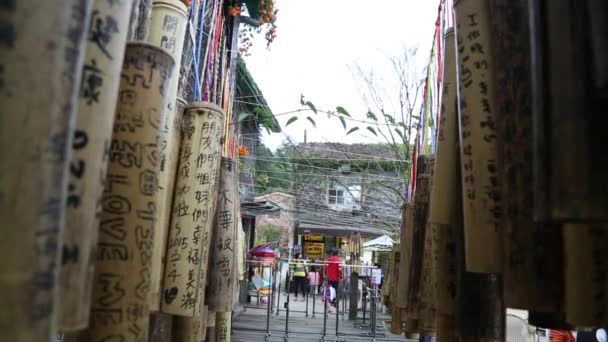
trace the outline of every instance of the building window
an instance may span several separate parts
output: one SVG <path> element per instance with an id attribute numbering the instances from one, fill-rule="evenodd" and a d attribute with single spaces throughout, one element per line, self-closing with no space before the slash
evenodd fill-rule
<path id="1" fill-rule="evenodd" d="M 328 191 L 328 204 L 333 205 L 344 205 L 344 192 L 345 191 L 334 188 L 330 188 Z"/>

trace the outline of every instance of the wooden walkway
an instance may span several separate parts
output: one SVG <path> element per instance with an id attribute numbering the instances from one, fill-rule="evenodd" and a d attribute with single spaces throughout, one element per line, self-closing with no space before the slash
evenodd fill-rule
<path id="1" fill-rule="evenodd" d="M 336 336 L 336 313 L 329 314 L 326 324 L 326 334 L 323 340 L 324 321 L 322 301 L 316 303 L 315 318 L 312 317 L 312 308 L 309 303 L 309 314 L 307 318 L 304 312 L 306 303 L 291 303 L 287 335 L 285 334 L 286 318 L 286 312 L 282 309 L 278 315 L 273 311 L 270 320 L 270 336 L 266 337 L 266 325 L 267 319 L 265 305 L 261 305 L 260 308 L 250 308 L 236 316 L 232 323 L 233 332 L 232 337 L 232 342 L 283 341 L 295 342 L 324 341 L 353 341 L 403 342 L 408 341 L 403 336 L 393 335 L 388 331 L 390 317 L 378 314 L 378 320 L 376 326 L 376 339 L 371 334 L 369 315 L 363 325 L 362 315 L 359 311 L 359 320 L 349 322 L 347 314 L 344 318 L 340 316 L 338 322 L 338 332 Z"/>

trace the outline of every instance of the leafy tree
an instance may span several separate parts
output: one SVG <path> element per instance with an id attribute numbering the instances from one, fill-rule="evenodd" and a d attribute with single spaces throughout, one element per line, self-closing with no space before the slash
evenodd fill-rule
<path id="1" fill-rule="evenodd" d="M 347 136 L 357 131 L 363 131 L 373 134 L 390 147 L 399 163 L 403 164 L 398 168 L 404 180 L 409 181 L 410 163 L 414 134 L 420 122 L 419 112 L 422 105 L 421 101 L 426 72 L 417 69 L 414 62 L 416 54 L 416 49 L 405 49 L 401 55 L 387 58 L 393 73 L 395 88 L 384 89 L 383 85 L 385 81 L 375 75 L 373 70 L 365 70 L 359 66 L 355 66 L 353 70 L 360 96 L 367 107 L 365 114 L 365 119 L 355 119 L 345 107 L 339 105 L 333 110 L 320 109 L 302 95 L 300 101 L 304 110 L 287 120 L 286 126 L 298 120 L 301 114 L 307 115 L 306 119 L 316 128 L 315 116 L 319 113 L 326 113 L 329 117 L 333 117 L 340 121 Z M 378 180 L 379 185 L 384 186 L 400 194 L 405 201 L 404 195 L 400 190 Z"/>
<path id="2" fill-rule="evenodd" d="M 261 143 L 258 146 L 256 150 L 256 183 L 258 194 L 261 195 L 276 192 L 287 192 L 291 191 L 292 169 L 289 163 L 290 153 L 292 146 L 289 142 L 283 142 L 277 149 L 274 154 L 268 147 Z"/>
<path id="3" fill-rule="evenodd" d="M 280 228 L 273 226 L 269 225 L 267 226 L 257 227 L 256 240 L 256 246 L 264 243 L 273 242 L 280 242 L 283 236 L 283 232 Z"/>

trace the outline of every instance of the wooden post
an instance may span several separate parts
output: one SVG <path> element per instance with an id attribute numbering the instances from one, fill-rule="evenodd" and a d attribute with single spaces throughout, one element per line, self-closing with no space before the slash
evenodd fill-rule
<path id="1" fill-rule="evenodd" d="M 150 303 L 152 311 L 160 310 L 162 284 L 167 245 L 167 236 L 169 229 L 174 191 L 175 178 L 181 138 L 180 130 L 183 114 L 186 104 L 183 100 L 177 100 L 177 90 L 181 73 L 177 72 L 171 77 L 168 93 L 168 98 L 161 137 L 161 148 L 159 186 L 157 198 L 159 212 L 155 227 L 154 247 L 152 256 L 151 299 Z M 187 8 L 184 3 L 178 0 L 153 1 L 150 28 L 149 42 L 171 54 L 178 66 L 181 66 L 182 52 L 187 23 Z"/>
<path id="2" fill-rule="evenodd" d="M 211 227 L 216 206 L 218 174 L 220 163 L 220 153 L 224 113 L 220 108 L 210 103 L 197 102 L 191 104 L 185 112 L 182 128 L 182 138 L 173 205 L 173 209 L 167 249 L 167 256 L 164 275 L 162 311 L 171 314 L 190 317 L 195 316 L 199 308 L 197 303 L 201 303 L 205 295 L 200 286 L 206 283 L 207 267 L 207 260 L 203 259 L 209 246 L 206 240 L 211 233 Z"/>
<path id="3" fill-rule="evenodd" d="M 0 336 L 7 341 L 48 341 L 56 338 L 59 286 L 59 271 L 61 263 L 62 236 L 64 231 L 68 165 L 70 161 L 76 97 L 82 67 L 84 44 L 84 29 L 90 17 L 91 2 L 87 0 L 72 0 L 58 3 L 24 0 L 20 1 L 4 1 L 0 6 L 0 25 L 2 32 L 0 47 L 0 107 L 3 113 L 0 117 L 0 220 L 5 228 L 0 246 L 0 285 L 4 307 L 0 316 Z"/>
<path id="4" fill-rule="evenodd" d="M 565 262 L 566 314 L 566 321 L 575 326 L 603 326 L 608 318 L 606 307 L 608 303 L 608 296 L 606 292 L 608 263 L 608 251 L 605 247 L 608 242 L 608 228 L 605 224 L 599 225 L 587 225 L 565 224 L 564 229 Z"/>
<path id="5" fill-rule="evenodd" d="M 90 333 L 92 341 L 112 340 L 143 341 L 148 340 L 149 322 L 149 291 L 151 258 L 156 212 L 156 195 L 159 166 L 158 156 L 159 152 L 158 140 L 169 80 L 175 64 L 171 56 L 157 47 L 144 43 L 127 43 L 122 72 L 107 174 L 103 196 L 103 208 L 101 219 L 92 306 Z"/>
<path id="6" fill-rule="evenodd" d="M 458 136 L 458 117 L 456 105 L 457 97 L 456 68 L 455 43 L 454 30 L 450 27 L 444 36 L 445 56 L 445 66 L 443 78 L 443 91 L 440 122 L 432 190 L 429 219 L 434 236 L 435 286 L 437 309 L 439 315 L 455 315 L 455 308 L 457 273 L 456 243 L 455 231 L 458 226 L 458 218 L 461 217 L 462 201 Z"/>
<path id="7" fill-rule="evenodd" d="M 495 106 L 494 63 L 492 57 L 492 48 L 489 32 L 489 12 L 486 0 L 455 0 L 454 7 L 456 22 L 458 73 L 458 106 L 460 122 L 460 142 L 463 186 L 463 201 L 467 271 L 489 273 L 503 271 L 503 238 L 501 222 L 503 215 L 501 203 L 501 192 L 500 179 L 498 175 Z"/>
<path id="8" fill-rule="evenodd" d="M 77 102 L 76 127 L 74 132 L 68 189 L 68 197 L 62 259 L 60 297 L 59 329 L 64 332 L 83 329 L 88 325 L 95 264 L 96 259 L 95 255 L 102 194 L 108 159 L 121 70 L 121 62 L 124 56 L 130 6 L 130 1 L 112 3 L 104 0 L 94 0 L 92 23 L 86 27 L 87 39 L 84 63 L 81 70 L 82 82 Z M 102 33 L 94 23 L 100 20 L 104 22 L 110 21 L 116 23 L 116 32 L 112 32 L 107 43 L 91 38 Z"/>
<path id="9" fill-rule="evenodd" d="M 349 287 L 350 291 L 349 296 L 350 294 L 349 301 L 349 320 L 356 320 L 358 315 L 358 305 L 360 294 L 359 285 L 358 287 L 359 281 L 359 277 L 358 273 L 353 271 L 350 275 L 349 283 L 350 285 Z"/>

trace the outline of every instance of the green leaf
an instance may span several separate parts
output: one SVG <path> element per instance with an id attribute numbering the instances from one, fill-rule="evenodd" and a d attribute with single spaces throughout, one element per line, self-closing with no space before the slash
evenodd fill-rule
<path id="1" fill-rule="evenodd" d="M 317 110 L 313 103 L 309 102 L 311 101 L 306 101 L 305 104 L 307 106 L 316 114 L 317 114 Z"/>
<path id="2" fill-rule="evenodd" d="M 340 116 L 339 118 L 345 130 L 346 130 L 346 119 L 345 121 L 344 117 Z"/>
<path id="3" fill-rule="evenodd" d="M 316 124 L 314 120 L 309 116 L 307 118 L 312 124 L 316 129 Z"/>
<path id="4" fill-rule="evenodd" d="M 368 130 L 376 136 L 377 136 L 376 130 L 370 126 L 368 126 L 367 129 Z"/>
<path id="5" fill-rule="evenodd" d="M 251 115 L 251 114 L 247 112 L 243 112 L 239 114 L 238 120 L 239 124 L 241 122 Z"/>
<path id="6" fill-rule="evenodd" d="M 411 115 L 411 118 L 414 119 L 420 119 L 420 116 L 418 115 Z"/>
<path id="7" fill-rule="evenodd" d="M 392 125 L 396 124 L 395 120 L 393 116 L 388 114 L 384 114 L 384 115 L 387 119 L 389 123 L 394 124 Z"/>
<path id="8" fill-rule="evenodd" d="M 370 110 L 368 110 L 367 114 L 366 115 L 368 116 L 366 117 L 375 121 L 377 121 L 378 120 L 376 115 Z"/>
<path id="9" fill-rule="evenodd" d="M 348 135 L 360 129 L 358 128 L 360 127 L 354 127 L 350 129 L 346 134 L 347 135 Z"/>
<path id="10" fill-rule="evenodd" d="M 396 133 L 405 141 L 405 138 L 403 132 L 397 128 L 395 128 Z"/>
<path id="11" fill-rule="evenodd" d="M 341 106 L 337 106 L 336 109 L 338 113 L 346 116 L 351 117 L 351 116 L 345 108 Z"/>
<path id="12" fill-rule="evenodd" d="M 298 121 L 298 117 L 297 116 L 293 116 L 295 117 L 292 117 L 287 121 L 286 126 L 287 126 L 296 121 L 297 119 Z"/>

